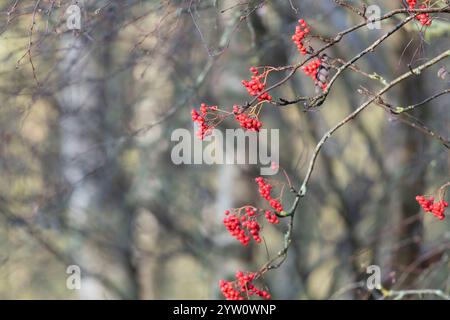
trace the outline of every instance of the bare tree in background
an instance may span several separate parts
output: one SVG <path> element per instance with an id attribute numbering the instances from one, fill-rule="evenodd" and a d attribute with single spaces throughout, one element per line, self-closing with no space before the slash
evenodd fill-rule
<path id="1" fill-rule="evenodd" d="M 44 0 L 22 1 L 10 0 L 0 3 L 0 171 L 0 298 L 84 298 L 89 299 L 220 298 L 219 279 L 232 279 L 236 270 L 253 270 L 275 299 L 331 299 L 449 298 L 449 242 L 445 235 L 449 222 L 424 213 L 414 198 L 418 195 L 438 194 L 449 179 L 449 117 L 448 108 L 449 6 L 444 0 L 423 1 L 425 8 L 410 8 L 407 1 L 379 1 L 381 29 L 369 29 L 368 1 L 230 1 Z M 258 166 L 216 165 L 173 165 L 171 133 L 179 127 L 195 131 L 189 112 L 201 104 L 215 105 L 231 113 L 216 129 L 238 128 L 230 110 L 236 104 L 248 116 L 259 102 L 257 96 L 250 96 L 240 80 L 250 78 L 249 67 L 272 67 L 265 90 L 272 96 L 258 115 L 265 128 L 280 128 L 280 164 L 293 185 L 286 186 L 279 226 L 264 226 L 262 243 L 243 248 L 226 231 L 222 223 L 224 210 L 249 204 L 263 206 L 255 179 L 259 170 Z M 300 19 L 305 19 L 310 27 L 305 56 L 298 52 L 291 38 Z M 367 265 L 380 265 L 383 275 L 383 290 L 367 290 Z M 319 58 L 327 88 L 304 74 L 302 68 Z M 66 288 L 68 265 L 79 265 L 82 277 L 81 291 Z M 67 23 L 69 5 L 80 7 L 80 28 L 70 29 Z"/>

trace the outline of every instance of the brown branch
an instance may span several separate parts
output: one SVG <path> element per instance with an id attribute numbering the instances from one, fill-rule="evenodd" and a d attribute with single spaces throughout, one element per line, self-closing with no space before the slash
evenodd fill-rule
<path id="1" fill-rule="evenodd" d="M 374 102 L 388 112 L 395 115 L 397 120 L 408 125 L 417 130 L 432 137 L 437 139 L 442 145 L 448 149 L 450 149 L 450 141 L 444 138 L 430 129 L 421 121 L 415 117 L 411 116 L 412 115 L 406 114 L 401 116 L 397 113 L 394 112 L 395 108 L 393 108 L 390 104 L 386 102 L 379 96 Z M 374 97 L 377 95 L 364 88 L 357 91 L 368 96 Z M 432 97 L 425 100 L 430 101 Z M 432 96 L 439 96 L 439 94 Z M 406 119 L 411 118 L 412 120 Z M 417 104 L 416 106 L 421 104 Z"/>
<path id="2" fill-rule="evenodd" d="M 356 55 L 351 59 L 341 66 L 327 84 L 327 90 L 321 94 L 311 98 L 306 98 L 308 102 L 306 107 L 309 108 L 321 105 L 325 100 L 329 93 L 332 86 L 342 72 L 351 66 L 358 60 L 368 53 L 373 52 L 376 47 L 410 21 L 414 18 L 414 16 L 410 16 L 403 20 L 399 23 L 392 29 L 379 38 L 368 47 Z M 291 101 L 286 101 L 281 105 L 286 105 L 296 103 L 305 100 L 305 96 Z"/>
<path id="3" fill-rule="evenodd" d="M 33 39 L 32 41 L 35 26 L 36 24 L 36 16 L 38 9 L 41 0 L 37 0 L 34 7 L 32 15 L 32 20 L 31 25 L 29 31 L 29 39 L 28 48 L 24 55 L 18 60 L 16 65 L 18 66 L 23 58 L 28 55 L 28 59 L 31 66 L 32 70 L 33 77 L 38 87 L 40 84 L 36 75 L 36 71 L 32 58 L 32 53 Z"/>
<path id="4" fill-rule="evenodd" d="M 349 10 L 365 19 L 366 19 L 365 12 L 365 6 L 363 9 L 363 11 L 362 11 L 355 7 L 357 6 L 353 6 L 346 2 L 341 0 L 333 0 L 336 4 Z"/>
<path id="5" fill-rule="evenodd" d="M 325 45 L 316 51 L 303 61 L 297 64 L 274 68 L 274 71 L 279 71 L 292 70 L 284 78 L 267 88 L 262 92 L 260 94 L 266 93 L 280 86 L 289 80 L 296 72 L 300 68 L 312 59 L 318 56 L 318 55 L 342 40 L 344 36 L 345 36 L 365 26 L 369 23 L 385 20 L 399 14 L 410 13 L 414 13 L 414 15 L 408 17 L 408 22 L 417 15 L 423 13 L 450 13 L 450 5 L 443 8 L 438 8 L 416 9 L 412 10 L 406 9 L 396 9 L 378 18 L 366 21 L 346 29 L 340 32 Z M 282 106 L 299 102 L 308 99 L 307 97 L 301 97 L 291 101 L 282 98 L 279 103 L 274 103 Z M 243 110 L 252 106 L 258 99 L 258 97 L 254 97 L 251 101 L 242 106 Z M 315 101 L 320 99 L 321 95 L 317 97 L 309 98 Z"/>
<path id="6" fill-rule="evenodd" d="M 314 168 L 318 156 L 325 142 L 340 128 L 353 119 L 369 106 L 370 104 L 374 102 L 383 94 L 399 83 L 415 74 L 419 73 L 442 60 L 450 56 L 450 50 L 448 50 L 434 58 L 410 71 L 409 71 L 398 77 L 392 81 L 375 95 L 360 106 L 328 131 L 326 132 L 316 146 L 310 161 L 307 172 L 300 188 L 296 195 L 294 202 L 290 210 L 286 213 L 286 217 L 294 214 L 299 204 L 300 198 L 306 194 L 306 189 Z"/>
<path id="7" fill-rule="evenodd" d="M 450 93 L 450 88 L 435 94 L 432 96 L 416 104 L 410 105 L 406 107 L 396 107 L 391 109 L 391 111 L 395 114 L 399 114 L 410 111 L 435 99 L 443 95 Z"/>
<path id="8" fill-rule="evenodd" d="M 397 117 L 396 119 L 403 123 L 404 123 L 417 130 L 429 136 L 438 140 L 445 148 L 450 149 L 450 141 L 446 139 L 429 128 L 417 118 L 407 115 L 408 116 L 414 119 L 412 120 L 414 121 L 409 120 L 405 117 Z M 386 103 L 382 100 L 378 98 L 374 102 L 382 107 L 387 111 L 392 113 L 392 107 L 388 104 Z"/>
<path id="9" fill-rule="evenodd" d="M 390 290 L 383 293 L 384 298 L 390 297 L 388 298 L 392 298 L 395 300 L 399 300 L 406 296 L 411 295 L 420 295 L 418 296 L 427 295 L 433 295 L 441 297 L 441 298 L 446 300 L 450 300 L 450 295 L 446 294 L 441 290 L 431 289 L 420 289 L 416 290 Z"/>

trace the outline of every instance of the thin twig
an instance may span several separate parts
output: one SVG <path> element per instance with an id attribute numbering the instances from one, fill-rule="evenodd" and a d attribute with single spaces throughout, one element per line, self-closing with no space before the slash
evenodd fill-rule
<path id="1" fill-rule="evenodd" d="M 296 195 L 294 202 L 290 210 L 286 214 L 286 216 L 293 215 L 299 204 L 300 198 L 306 194 L 306 189 L 314 168 L 318 155 L 324 144 L 336 131 L 358 115 L 372 103 L 378 99 L 383 94 L 399 83 L 415 74 L 419 73 L 442 60 L 450 56 L 450 50 L 448 50 L 434 58 L 410 71 L 409 71 L 398 77 L 392 81 L 375 95 L 360 106 L 350 114 L 324 134 L 320 141 L 317 143 L 309 164 L 305 177 L 299 190 Z"/>
<path id="2" fill-rule="evenodd" d="M 385 293 L 384 297 L 389 297 L 394 299 L 395 300 L 399 300 L 406 296 L 411 295 L 433 295 L 438 296 L 446 300 L 450 300 L 450 295 L 446 294 L 441 290 L 435 289 L 419 289 L 415 290 L 390 290 Z"/>
<path id="3" fill-rule="evenodd" d="M 408 17 L 408 22 L 417 15 L 423 13 L 450 13 L 450 5 L 443 8 L 438 8 L 416 9 L 412 10 L 406 9 L 396 9 L 378 18 L 363 22 L 359 24 L 346 29 L 340 32 L 325 45 L 316 51 L 304 60 L 297 64 L 274 68 L 274 71 L 279 71 L 292 70 L 284 78 L 267 88 L 262 92 L 260 94 L 266 93 L 280 86 L 286 82 L 295 74 L 297 70 L 303 66 L 309 61 L 317 56 L 343 39 L 347 35 L 365 26 L 369 23 L 386 20 L 398 14 L 413 13 L 414 15 Z M 284 99 L 280 99 L 281 102 L 275 104 L 281 105 L 294 104 L 308 98 L 301 97 L 291 101 Z M 243 110 L 250 107 L 258 100 L 258 97 L 254 97 L 253 99 L 242 106 Z M 315 101 L 322 96 L 310 98 Z"/>
<path id="4" fill-rule="evenodd" d="M 392 110 L 391 111 L 396 114 L 399 114 L 410 111 L 435 99 L 443 95 L 450 93 L 450 88 L 435 94 L 420 102 L 416 104 L 410 105 L 406 107 L 398 107 L 392 108 Z"/>

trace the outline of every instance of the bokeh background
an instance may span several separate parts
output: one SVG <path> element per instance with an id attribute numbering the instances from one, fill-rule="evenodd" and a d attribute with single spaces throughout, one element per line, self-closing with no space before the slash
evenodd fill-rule
<path id="1" fill-rule="evenodd" d="M 222 222 L 224 209 L 250 204 L 261 205 L 254 179 L 259 173 L 259 166 L 229 165 L 173 165 L 170 156 L 174 143 L 170 139 L 173 129 L 184 128 L 194 131 L 189 111 L 203 102 L 227 108 L 250 100 L 240 80 L 249 78 L 250 66 L 283 66 L 301 61 L 291 40 L 298 18 L 306 18 L 316 36 L 333 37 L 337 32 L 362 21 L 361 17 L 332 1 L 149 0 L 97 1 L 0 0 L 0 299 L 220 299 L 218 279 L 231 279 L 236 270 L 256 270 L 281 248 L 287 223 L 263 228 L 265 244 L 243 247 L 226 232 Z M 440 221 L 420 211 L 414 196 L 433 193 L 449 179 L 449 151 L 437 140 L 407 124 L 418 123 L 449 139 L 449 98 L 444 95 L 402 118 L 389 113 L 375 104 L 336 133 L 324 146 L 312 177 L 307 197 L 303 198 L 295 219 L 292 247 L 283 266 L 263 277 L 274 299 L 367 299 L 372 296 L 365 290 L 366 266 L 380 265 L 384 287 L 396 289 L 437 289 L 450 293 L 450 220 Z M 280 161 L 296 187 L 303 177 L 310 155 L 321 135 L 367 99 L 357 91 L 362 87 L 378 92 L 382 84 L 350 70 L 343 73 L 323 106 L 305 113 L 301 104 L 280 108 L 265 106 L 260 116 L 266 128 L 280 128 Z M 359 69 L 389 80 L 450 48 L 448 15 L 437 15 L 426 33 L 418 23 L 413 21 L 356 64 Z M 399 85 L 385 96 L 390 104 L 402 106 L 416 103 L 449 86 L 449 78 L 438 77 L 437 71 L 450 65 L 445 61 Z M 400 21 L 401 14 L 383 22 L 380 30 L 361 29 L 326 51 L 329 56 L 347 61 Z M 312 80 L 300 72 L 271 95 L 286 98 L 315 93 Z M 79 265 L 82 271 L 82 290 L 69 290 L 66 286 L 68 265 Z M 80 31 L 68 30 L 66 8 L 73 3 L 81 7 L 82 18 Z M 383 13 L 402 6 L 402 1 L 376 1 Z M 286 73 L 272 73 L 268 83 L 279 81 Z M 235 128 L 237 124 L 225 121 L 218 129 Z M 372 1 L 347 1 L 359 7 Z M 316 38 L 311 44 L 317 48 L 323 44 Z M 431 5 L 443 6 L 446 1 L 436 0 Z M 287 194 L 284 204 L 292 201 Z"/>

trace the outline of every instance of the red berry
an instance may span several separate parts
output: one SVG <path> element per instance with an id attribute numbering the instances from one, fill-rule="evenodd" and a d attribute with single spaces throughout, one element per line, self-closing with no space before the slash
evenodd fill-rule
<path id="1" fill-rule="evenodd" d="M 430 26 L 432 22 L 428 13 L 421 13 L 416 16 L 415 19 L 419 21 L 420 24 L 426 26 Z M 407 0 L 408 6 L 409 9 L 411 10 L 415 9 L 417 2 L 417 0 Z M 424 4 L 419 5 L 419 9 L 426 9 L 428 5 Z"/>
<path id="2" fill-rule="evenodd" d="M 238 113 L 240 114 L 235 114 L 235 118 L 239 123 L 242 128 L 246 130 L 255 131 L 259 132 L 262 126 L 262 122 L 259 121 L 256 116 L 248 115 L 244 113 Z"/>
<path id="3" fill-rule="evenodd" d="M 302 67 L 302 69 L 305 73 L 307 75 L 314 79 L 316 85 L 318 85 L 323 89 L 321 90 L 326 90 L 327 86 L 325 83 L 321 83 L 317 77 L 318 72 L 320 67 L 322 63 L 320 59 L 321 58 L 317 58 L 313 60 L 308 64 Z"/>
<path id="4" fill-rule="evenodd" d="M 283 206 L 281 204 L 278 200 L 272 198 L 270 194 L 272 189 L 272 187 L 269 182 L 268 184 L 262 177 L 259 177 L 254 180 L 258 183 L 259 188 L 259 192 L 262 197 L 266 200 L 269 201 L 269 205 L 273 208 L 278 212 L 280 212 L 283 210 Z"/>
<path id="5" fill-rule="evenodd" d="M 251 295 L 256 295 L 264 299 L 270 299 L 271 297 L 269 293 L 265 290 L 261 290 L 255 286 L 253 282 L 255 279 L 255 274 L 250 272 L 246 273 L 239 271 L 235 273 L 235 280 L 231 281 L 219 280 L 219 286 L 222 293 L 227 300 L 241 300 L 248 299 Z"/>
<path id="6" fill-rule="evenodd" d="M 301 19 L 297 22 L 300 23 L 296 26 L 295 33 L 291 38 L 292 40 L 296 45 L 298 50 L 302 55 L 306 55 L 307 54 L 307 50 L 303 42 L 304 38 L 309 34 L 310 30 L 307 26 L 306 22 L 302 19 Z"/>
<path id="7" fill-rule="evenodd" d="M 416 200 L 423 209 L 425 212 L 429 212 L 433 214 L 433 215 L 441 220 L 445 219 L 445 213 L 444 215 L 445 210 L 448 206 L 448 203 L 442 199 L 438 202 L 434 202 L 434 197 L 429 197 L 428 200 L 425 196 L 421 195 L 417 195 L 419 196 L 416 196 Z"/>
<path id="8" fill-rule="evenodd" d="M 199 128 L 196 134 L 198 138 L 203 140 L 205 136 L 206 136 L 212 133 L 212 131 L 219 121 L 217 121 L 221 118 L 216 115 L 211 114 L 218 110 L 218 106 L 209 106 L 203 103 L 199 107 L 200 113 L 195 109 L 191 109 L 191 115 L 192 121 L 198 124 Z"/>
<path id="9" fill-rule="evenodd" d="M 265 89 L 266 84 L 263 82 L 267 75 L 267 72 L 260 74 L 256 67 L 251 67 L 250 70 L 253 74 L 250 81 L 244 80 L 242 80 L 242 83 L 246 88 L 248 92 L 251 96 L 257 96 L 259 101 L 271 101 L 272 97 L 266 92 L 262 93 Z"/>

